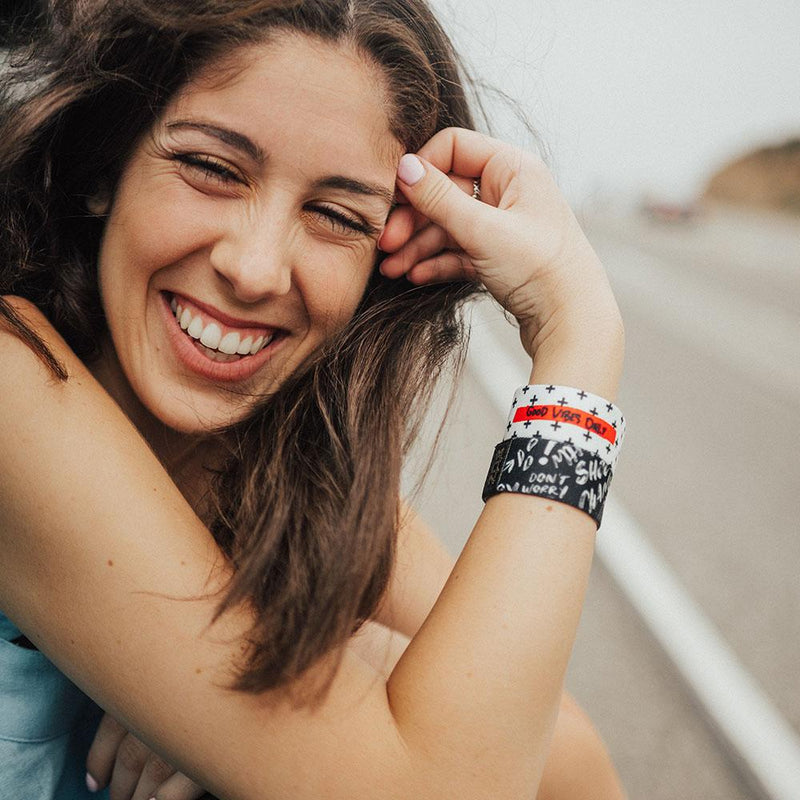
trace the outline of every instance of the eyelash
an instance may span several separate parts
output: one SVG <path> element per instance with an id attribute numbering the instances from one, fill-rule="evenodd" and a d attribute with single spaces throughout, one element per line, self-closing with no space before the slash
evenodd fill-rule
<path id="1" fill-rule="evenodd" d="M 317 205 L 308 206 L 309 210 L 324 217 L 334 231 L 349 232 L 357 232 L 368 235 L 372 235 L 376 232 L 374 228 L 366 223 L 348 216 L 325 206 Z"/>
<path id="2" fill-rule="evenodd" d="M 212 179 L 224 184 L 235 182 L 239 184 L 245 184 L 244 180 L 232 170 L 228 168 L 222 163 L 214 159 L 204 156 L 188 153 L 181 153 L 174 156 L 177 161 L 190 167 L 199 170 L 207 178 Z"/>
<path id="3" fill-rule="evenodd" d="M 187 153 L 185 154 L 175 154 L 175 159 L 181 163 L 198 170 L 208 179 L 224 184 L 236 183 L 244 185 L 246 183 L 244 179 L 218 161 L 204 156 Z M 377 232 L 374 227 L 360 220 L 355 219 L 323 205 L 310 205 L 308 210 L 323 217 L 334 232 L 350 233 L 356 232 L 368 235 L 373 235 Z"/>

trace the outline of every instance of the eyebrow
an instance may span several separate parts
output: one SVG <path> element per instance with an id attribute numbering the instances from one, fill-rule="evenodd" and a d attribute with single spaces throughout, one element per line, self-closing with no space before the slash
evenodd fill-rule
<path id="1" fill-rule="evenodd" d="M 322 189 L 326 188 L 331 189 L 337 189 L 356 194 L 377 197 L 384 200 L 390 205 L 394 205 L 395 201 L 395 196 L 394 192 L 380 185 L 368 183 L 343 176 L 334 175 L 322 179 L 314 183 L 314 188 Z"/>
<path id="2" fill-rule="evenodd" d="M 244 153 L 256 162 L 263 163 L 266 159 L 263 150 L 249 138 L 233 130 L 208 123 L 190 121 L 186 120 L 167 123 L 167 129 L 193 129 L 214 137 L 226 144 Z"/>
<path id="3" fill-rule="evenodd" d="M 261 165 L 267 160 L 264 151 L 248 137 L 231 129 L 209 123 L 186 120 L 179 120 L 167 124 L 167 129 L 193 129 L 214 137 L 226 144 L 242 152 Z M 333 175 L 320 179 L 314 183 L 314 189 L 338 189 L 349 193 L 380 198 L 390 206 L 395 206 L 395 194 L 393 190 L 383 186 L 362 181 L 340 175 Z"/>

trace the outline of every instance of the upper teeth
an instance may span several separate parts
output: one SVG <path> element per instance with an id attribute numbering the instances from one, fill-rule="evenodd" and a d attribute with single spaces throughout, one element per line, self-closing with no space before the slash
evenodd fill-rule
<path id="1" fill-rule="evenodd" d="M 274 337 L 274 333 L 262 335 L 255 337 L 250 333 L 242 338 L 238 332 L 231 331 L 223 335 L 220 325 L 214 322 L 204 323 L 202 319 L 196 312 L 192 312 L 188 307 L 184 307 L 173 298 L 171 302 L 171 308 L 182 329 L 194 339 L 198 340 L 206 347 L 230 355 L 254 355 L 270 343 Z"/>

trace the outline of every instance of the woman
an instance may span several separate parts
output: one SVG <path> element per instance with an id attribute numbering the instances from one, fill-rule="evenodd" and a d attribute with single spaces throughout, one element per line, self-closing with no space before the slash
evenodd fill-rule
<path id="1" fill-rule="evenodd" d="M 400 466 L 421 402 L 459 333 L 457 308 L 479 281 L 520 320 L 523 346 L 536 359 L 532 382 L 562 382 L 613 398 L 621 359 L 621 325 L 602 269 L 544 169 L 534 158 L 468 130 L 471 120 L 448 42 L 422 2 L 216 2 L 195 12 L 176 2 L 83 3 L 56 4 L 49 39 L 37 43 L 27 88 L 15 83 L 2 131 L 4 340 L 2 405 L 0 485 L 0 607 L 40 652 L 3 649 L 13 668 L 45 669 L 43 654 L 155 752 L 210 791 L 225 797 L 385 797 L 513 796 L 540 787 L 590 560 L 595 523 L 583 512 L 533 497 L 492 497 L 440 598 L 388 676 L 371 664 L 362 633 L 366 619 L 392 620 Z M 73 757 L 93 731 L 94 712 L 70 694 L 71 722 L 60 756 L 69 766 L 45 790 L 59 797 L 78 796 Z M 162 782 L 152 771 L 127 776 L 121 748 L 114 769 L 117 796 L 148 797 Z M 120 741 L 119 730 L 101 729 L 101 742 Z"/>

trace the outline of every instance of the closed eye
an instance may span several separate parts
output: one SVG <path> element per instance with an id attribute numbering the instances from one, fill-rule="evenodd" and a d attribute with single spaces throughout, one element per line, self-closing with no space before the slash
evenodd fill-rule
<path id="1" fill-rule="evenodd" d="M 204 180 L 211 181 L 224 185 L 233 183 L 242 184 L 246 183 L 242 176 L 229 167 L 224 162 L 206 155 L 191 153 L 175 153 L 174 159 L 184 165 L 189 167 L 192 171 L 202 176 Z"/>
<path id="2" fill-rule="evenodd" d="M 338 210 L 325 205 L 308 205 L 306 209 L 325 221 L 335 233 L 359 233 L 372 236 L 378 233 L 377 229 L 362 219 L 356 217 L 352 217 Z"/>
<path id="3" fill-rule="evenodd" d="M 223 161 L 206 155 L 194 153 L 174 153 L 173 158 L 183 165 L 190 168 L 193 173 L 198 173 L 202 178 L 204 182 L 214 182 L 224 187 L 233 184 L 246 185 L 246 180 Z M 351 216 L 335 208 L 322 204 L 310 204 L 305 207 L 307 211 L 323 221 L 334 233 L 347 235 L 360 234 L 371 236 L 375 236 L 379 233 L 378 229 L 361 218 L 356 216 Z"/>

